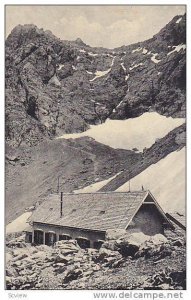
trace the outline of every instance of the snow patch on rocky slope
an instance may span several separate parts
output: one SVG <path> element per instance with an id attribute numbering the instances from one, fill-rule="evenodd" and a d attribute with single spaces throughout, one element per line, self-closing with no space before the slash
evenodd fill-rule
<path id="1" fill-rule="evenodd" d="M 113 176 L 108 179 L 97 182 L 92 184 L 80 189 L 76 190 L 74 190 L 74 193 L 90 193 L 99 191 L 100 189 L 113 179 L 117 177 L 115 176 L 117 176 L 122 172 L 117 173 L 117 174 Z"/>
<path id="2" fill-rule="evenodd" d="M 109 70 L 103 71 L 96 71 L 95 73 L 95 77 L 93 79 L 89 80 L 91 82 L 98 78 L 102 77 L 108 74 L 111 70 L 111 68 L 107 69 Z"/>
<path id="3" fill-rule="evenodd" d="M 182 17 L 180 17 L 176 22 L 176 24 L 179 24 L 182 19 Z"/>
<path id="4" fill-rule="evenodd" d="M 32 214 L 32 212 L 26 212 L 24 213 L 17 218 L 6 226 L 6 233 L 10 233 L 19 232 L 25 230 L 25 229 L 28 225 L 27 221 Z"/>
<path id="5" fill-rule="evenodd" d="M 185 213 L 185 204 L 186 199 L 185 190 L 185 147 L 179 151 L 175 151 L 171 153 L 163 159 L 156 163 L 150 166 L 141 173 L 133 178 L 130 182 L 131 190 L 139 190 L 143 187 L 150 190 L 156 198 L 162 208 L 166 211 L 170 211 Z M 122 192 L 129 190 L 129 181 L 128 181 L 116 190 Z"/>
<path id="6" fill-rule="evenodd" d="M 179 44 L 181 45 L 173 46 L 171 47 L 174 48 L 173 50 L 166 54 L 169 55 L 175 52 L 179 52 L 181 49 L 185 50 L 186 49 L 186 45 L 184 44 Z"/>
<path id="7" fill-rule="evenodd" d="M 184 118 L 178 118 L 166 117 L 159 114 L 155 112 L 147 112 L 136 118 L 124 120 L 115 120 L 107 119 L 105 123 L 97 125 L 91 125 L 89 130 L 81 133 L 65 134 L 58 138 L 72 139 L 81 138 L 79 137 L 88 136 L 93 138 L 97 141 L 104 144 L 114 148 L 129 149 L 137 148 L 140 152 L 146 147 L 150 147 L 158 138 L 162 138 L 172 130 L 185 122 Z"/>

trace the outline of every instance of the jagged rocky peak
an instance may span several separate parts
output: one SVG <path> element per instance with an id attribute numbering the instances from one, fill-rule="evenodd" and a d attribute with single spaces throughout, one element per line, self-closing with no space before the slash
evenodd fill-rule
<path id="1" fill-rule="evenodd" d="M 75 43 L 79 45 L 80 46 L 87 46 L 82 40 L 82 39 L 78 37 L 75 41 Z"/>
<path id="2" fill-rule="evenodd" d="M 182 43 L 185 44 L 186 42 L 186 14 L 182 15 L 175 16 L 164 28 L 163 28 L 159 31 L 160 32 L 153 37 L 156 39 L 165 42 L 165 41 L 169 43 L 167 44 L 170 46 L 178 45 Z"/>
<path id="3" fill-rule="evenodd" d="M 185 23 L 186 15 L 177 16 L 155 36 L 148 40 L 131 45 L 118 48 L 113 50 L 109 49 L 89 47 L 79 38 L 72 42 L 61 40 L 48 31 L 38 28 L 34 25 L 19 25 L 13 29 L 6 41 L 6 85 L 7 127 L 6 136 L 10 143 L 16 140 L 29 143 L 33 140 L 37 143 L 45 136 L 49 138 L 66 133 L 80 132 L 86 130 L 90 124 L 97 124 L 104 121 L 108 118 L 113 119 L 126 119 L 139 116 L 145 112 L 154 111 L 166 116 L 179 117 L 185 117 L 185 71 L 186 67 L 185 44 Z M 19 125 L 13 128 L 13 121 Z"/>
<path id="4" fill-rule="evenodd" d="M 39 29 L 36 25 L 32 24 L 28 24 L 22 25 L 19 24 L 13 29 L 9 35 L 6 40 L 6 46 L 14 46 L 15 41 L 16 42 L 16 46 L 20 47 L 21 45 L 22 47 L 22 43 L 25 43 L 30 40 L 35 38 L 38 35 L 42 35 L 44 31 L 42 30 L 44 29 Z"/>

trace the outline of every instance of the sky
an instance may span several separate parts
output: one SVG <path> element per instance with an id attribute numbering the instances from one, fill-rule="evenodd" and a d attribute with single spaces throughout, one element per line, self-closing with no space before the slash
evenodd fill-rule
<path id="1" fill-rule="evenodd" d="M 169 22 L 175 15 L 181 15 L 185 13 L 185 5 L 173 5 L 169 6 L 165 5 L 135 6 L 130 5 L 114 6 L 111 5 L 107 6 L 94 5 L 94 6 L 81 5 L 69 6 L 64 5 L 60 6 L 20 5 L 10 5 L 6 7 L 6 35 L 8 35 L 15 26 L 19 24 L 34 24 L 45 30 L 51 30 L 54 35 L 64 40 L 75 40 L 76 38 L 80 38 L 87 44 L 91 46 L 96 46 L 100 47 L 113 48 L 138 42 L 150 38 Z"/>

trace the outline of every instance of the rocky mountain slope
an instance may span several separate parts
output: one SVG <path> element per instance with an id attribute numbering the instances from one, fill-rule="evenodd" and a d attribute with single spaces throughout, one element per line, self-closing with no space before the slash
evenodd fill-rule
<path id="1" fill-rule="evenodd" d="M 87 129 L 90 124 L 97 124 L 104 121 L 108 118 L 115 119 L 125 119 L 138 116 L 147 111 L 156 111 L 164 115 L 176 117 L 185 117 L 185 74 L 186 70 L 185 55 L 185 42 L 186 38 L 185 31 L 186 16 L 176 16 L 170 23 L 151 39 L 143 42 L 110 50 L 101 48 L 93 48 L 85 44 L 79 39 L 73 42 L 63 41 L 55 37 L 51 32 L 40 29 L 33 25 L 19 25 L 13 29 L 6 41 L 6 141 L 15 147 L 21 144 L 27 144 L 32 145 L 37 144 L 42 140 L 58 136 L 64 133 L 81 132 Z"/>
<path id="2" fill-rule="evenodd" d="M 109 177 L 129 167 L 141 158 L 141 153 L 136 153 L 133 151 L 120 150 L 116 151 L 110 147 L 100 144 L 89 138 L 83 138 L 77 141 L 62 140 L 45 141 L 31 148 L 21 147 L 15 150 L 7 146 L 6 155 L 6 222 L 13 220 L 23 212 L 25 208 L 43 200 L 46 195 L 57 191 L 58 187 L 58 177 L 59 179 L 59 189 L 65 192 L 70 192 L 86 185 Z"/>
<path id="3" fill-rule="evenodd" d="M 80 189 L 97 182 L 108 179 L 117 174 L 102 190 L 115 190 L 128 181 L 129 177 L 134 177 L 172 152 L 181 149 L 185 146 L 185 124 L 165 132 L 166 136 L 162 136 L 152 145 L 140 152 L 136 148 L 127 150 L 114 149 L 95 140 L 90 137 L 84 137 L 76 140 L 54 139 L 68 133 L 78 133 L 86 131 L 91 125 L 97 125 L 109 120 L 124 120 L 137 117 L 146 112 L 157 112 L 164 116 L 170 116 L 174 118 L 185 118 L 185 70 L 186 66 L 185 47 L 185 28 L 186 16 L 176 16 L 170 23 L 151 39 L 143 42 L 114 49 L 93 48 L 85 44 L 79 39 L 73 42 L 63 41 L 55 37 L 51 32 L 40 29 L 33 25 L 19 25 L 11 32 L 6 41 L 6 100 L 5 104 L 6 124 L 6 219 L 7 223 L 16 218 L 29 206 L 43 200 L 46 195 L 58 189 L 58 176 L 60 188 L 66 192 Z M 140 145 L 141 150 L 146 146 Z"/>

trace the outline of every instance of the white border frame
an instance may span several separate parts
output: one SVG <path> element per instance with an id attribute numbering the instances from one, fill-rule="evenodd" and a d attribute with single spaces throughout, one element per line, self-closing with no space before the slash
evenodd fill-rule
<path id="1" fill-rule="evenodd" d="M 0 22 L 1 26 L 0 37 L 0 51 L 1 57 L 0 61 L 2 73 L 0 77 L 1 94 L 0 109 L 0 117 L 1 149 L 0 163 L 1 171 L 1 196 L 2 194 L 0 205 L 1 216 L 0 220 L 1 224 L 0 231 L 1 240 L 0 271 L 0 288 L 2 299 L 16 299 L 18 298 L 33 299 L 37 300 L 46 298 L 48 300 L 54 297 L 57 299 L 70 299 L 87 300 L 94 299 L 93 295 L 93 291 L 79 290 L 74 291 L 62 290 L 52 290 L 44 291 L 40 290 L 38 291 L 34 290 L 28 291 L 8 291 L 4 289 L 4 222 L 4 149 L 4 46 L 4 8 L 5 5 L 78 5 L 151 5 L 187 5 L 187 178 L 189 183 L 191 172 L 191 165 L 190 150 L 191 142 L 189 136 L 191 132 L 190 127 L 191 106 L 190 104 L 191 88 L 189 84 L 191 81 L 190 75 L 191 61 L 189 55 L 190 54 L 191 20 L 190 16 L 191 4 L 191 0 L 177 1 L 147 1 L 129 0 L 107 1 L 102 0 L 92 1 L 76 1 L 72 0 L 68 1 L 41 1 L 34 0 L 32 1 L 13 1 L 15 0 L 9 1 L 1 0 L 0 5 Z M 191 205 L 191 185 L 187 184 L 187 262 L 187 290 L 182 292 L 182 299 L 190 299 L 191 291 L 191 249 L 190 229 Z M 169 291 L 160 291 L 165 295 Z M 116 291 L 118 298 L 121 291 Z M 158 291 L 148 291 L 155 293 Z M 115 292 L 115 290 L 111 290 L 111 292 Z"/>

